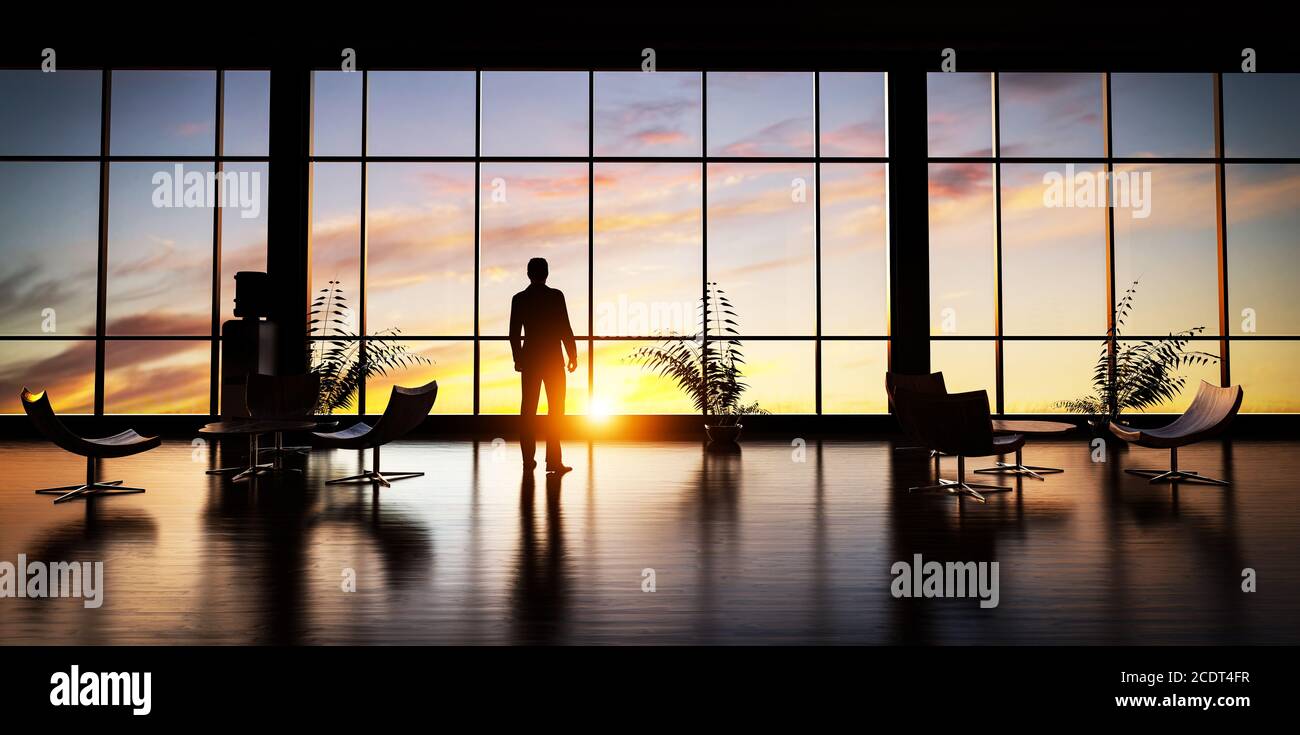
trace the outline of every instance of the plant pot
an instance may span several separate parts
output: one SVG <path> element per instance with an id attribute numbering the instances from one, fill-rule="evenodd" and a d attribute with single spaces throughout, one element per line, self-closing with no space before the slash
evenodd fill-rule
<path id="1" fill-rule="evenodd" d="M 709 438 L 710 447 L 725 448 L 738 447 L 738 439 L 743 428 L 743 424 L 725 425 L 709 425 L 705 425 L 706 432 Z"/>

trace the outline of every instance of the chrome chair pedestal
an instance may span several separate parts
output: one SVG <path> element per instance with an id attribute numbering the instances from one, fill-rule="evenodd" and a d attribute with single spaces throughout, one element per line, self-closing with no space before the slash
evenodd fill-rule
<path id="1" fill-rule="evenodd" d="M 995 466 L 987 468 L 975 469 L 974 473 L 987 474 L 1029 476 L 1041 481 L 1046 479 L 1041 475 L 1060 473 L 1065 471 L 1061 468 L 1034 466 L 1023 465 L 1023 449 L 1017 449 L 1015 453 L 1015 463 L 995 462 Z"/>
<path id="2" fill-rule="evenodd" d="M 87 470 L 86 481 L 82 484 L 34 490 L 34 494 L 53 495 L 59 495 L 53 502 L 57 504 L 80 498 L 86 498 L 103 495 L 134 494 L 146 492 L 143 488 L 128 487 L 122 485 L 123 480 L 109 481 L 96 481 L 97 461 L 93 458 L 87 458 Z"/>
<path id="3" fill-rule="evenodd" d="M 376 446 L 372 448 L 372 468 L 355 475 L 329 480 L 324 484 L 365 483 L 375 484 L 385 487 L 391 487 L 391 482 L 406 479 L 423 476 L 425 472 L 416 472 L 402 471 L 385 473 L 380 471 L 380 447 Z"/>
<path id="4" fill-rule="evenodd" d="M 1170 448 L 1170 469 L 1125 469 L 1126 473 L 1147 478 L 1149 483 L 1168 482 L 1172 483 L 1185 482 L 1222 486 L 1229 486 L 1230 482 L 1201 475 L 1196 471 L 1178 470 L 1177 448 Z"/>
<path id="5" fill-rule="evenodd" d="M 953 495 L 969 497 L 981 503 L 987 502 L 985 495 L 978 491 L 982 490 L 988 492 L 1009 492 L 1013 489 L 1009 487 L 971 483 L 966 482 L 965 475 L 965 457 L 958 456 L 958 479 L 955 481 L 938 478 L 938 484 L 909 488 L 909 492 L 928 492 L 941 491 Z"/>

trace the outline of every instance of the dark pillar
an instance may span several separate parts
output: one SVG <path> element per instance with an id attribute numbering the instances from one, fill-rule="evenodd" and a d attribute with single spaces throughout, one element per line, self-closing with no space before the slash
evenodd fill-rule
<path id="1" fill-rule="evenodd" d="M 890 314 L 890 369 L 896 372 L 916 374 L 930 372 L 929 337 L 928 195 L 926 71 L 910 69 L 888 73 L 889 212 Z"/>
<path id="2" fill-rule="evenodd" d="M 270 129 L 270 164 L 268 194 L 268 239 L 267 268 L 271 284 L 271 319 L 278 324 L 277 357 L 278 369 L 281 374 L 302 373 L 308 368 L 305 338 L 308 326 L 307 311 L 310 283 L 309 233 L 310 211 L 310 174 L 308 164 L 310 136 L 311 73 L 309 67 L 291 64 L 273 66 L 271 74 Z"/>

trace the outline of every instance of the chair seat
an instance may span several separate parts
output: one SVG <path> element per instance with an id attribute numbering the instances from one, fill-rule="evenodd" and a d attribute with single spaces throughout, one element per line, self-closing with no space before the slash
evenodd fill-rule
<path id="1" fill-rule="evenodd" d="M 996 451 L 993 453 L 1008 452 L 1013 452 L 1022 447 L 1025 443 L 1025 435 L 1021 434 L 1008 434 L 1004 435 L 995 435 L 993 438 L 993 447 Z"/>
<path id="2" fill-rule="evenodd" d="M 340 448 L 369 448 L 372 443 L 370 435 L 374 428 L 364 422 L 359 422 L 349 427 L 335 432 L 313 432 L 314 441 L 321 446 Z"/>
<path id="3" fill-rule="evenodd" d="M 84 442 L 95 447 L 93 456 L 104 457 L 121 457 L 133 455 L 156 447 L 161 444 L 161 437 L 148 437 L 140 435 L 134 430 L 129 429 L 118 434 L 101 438 L 83 438 Z"/>

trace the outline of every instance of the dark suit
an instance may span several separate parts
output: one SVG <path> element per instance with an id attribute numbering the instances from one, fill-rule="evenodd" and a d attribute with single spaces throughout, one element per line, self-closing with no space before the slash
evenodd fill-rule
<path id="1" fill-rule="evenodd" d="M 536 415 L 541 386 L 545 384 L 550 416 L 564 415 L 566 388 L 564 348 L 572 361 L 577 361 L 576 343 L 569 320 L 563 292 L 540 284 L 533 284 L 512 298 L 509 338 L 516 369 L 521 372 L 522 395 L 521 408 L 521 446 L 524 462 L 534 460 L 536 437 Z M 548 427 L 546 461 L 548 468 L 562 464 L 559 441 L 554 437 L 554 427 Z"/>

